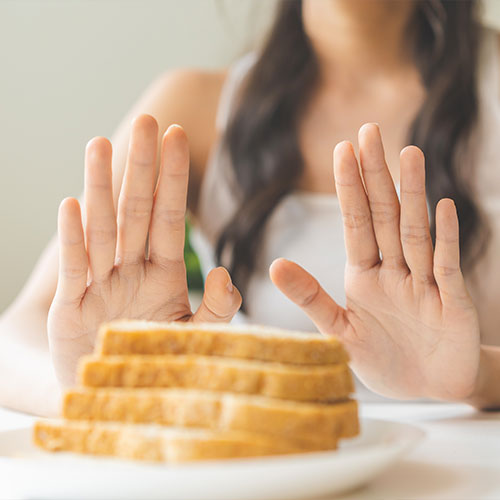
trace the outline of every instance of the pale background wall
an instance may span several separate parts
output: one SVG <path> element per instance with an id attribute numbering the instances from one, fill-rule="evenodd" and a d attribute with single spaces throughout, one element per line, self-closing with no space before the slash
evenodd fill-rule
<path id="1" fill-rule="evenodd" d="M 55 231 L 57 207 L 61 199 L 67 196 L 76 196 L 81 192 L 83 168 L 82 160 L 85 143 L 94 135 L 110 136 L 123 115 L 149 82 L 168 68 L 183 66 L 214 67 L 227 65 L 250 46 L 268 24 L 274 0 L 0 0 L 0 311 L 7 306 L 23 284 L 42 249 Z M 488 23 L 500 27 L 500 0 L 490 0 L 484 9 Z"/>
<path id="2" fill-rule="evenodd" d="M 251 45 L 266 24 L 272 4 L 269 0 L 38 0 L 0 0 L 0 310 L 7 306 L 23 284 L 42 249 L 55 231 L 58 204 L 65 196 L 78 196 L 83 180 L 83 153 L 86 142 L 94 135 L 111 136 L 114 129 L 128 109 L 151 80 L 169 68 L 191 66 L 212 68 L 228 64 Z"/>

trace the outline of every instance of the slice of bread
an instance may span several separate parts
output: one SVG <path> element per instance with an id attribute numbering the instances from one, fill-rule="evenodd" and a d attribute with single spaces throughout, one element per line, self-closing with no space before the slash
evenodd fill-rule
<path id="1" fill-rule="evenodd" d="M 335 401 L 346 399 L 353 390 L 352 376 L 346 364 L 315 366 L 303 366 L 243 360 L 236 360 L 212 356 L 182 355 L 166 355 L 164 356 L 106 356 L 101 358 L 89 356 L 82 358 L 79 368 L 79 376 L 83 385 L 89 387 L 177 387 L 251 394 L 298 401 Z"/>
<path id="2" fill-rule="evenodd" d="M 162 323 L 136 320 L 119 320 L 104 324 L 100 327 L 95 353 L 105 355 L 145 354 L 150 355 L 175 354 L 194 354 L 207 355 L 295 364 L 330 364 L 345 363 L 349 360 L 347 354 L 339 340 L 333 337 L 326 337 L 317 333 L 302 333 L 261 326 L 237 325 L 216 323 L 206 324 L 187 322 Z"/>
<path id="3" fill-rule="evenodd" d="M 206 430 L 169 428 L 149 425 L 138 425 L 77 421 L 39 421 L 35 423 L 33 437 L 35 444 L 46 451 L 63 451 L 138 460 L 162 462 L 178 462 L 260 456 L 295 453 L 314 450 L 305 448 L 289 440 L 249 433 L 237 432 L 215 432 Z"/>
<path id="4" fill-rule="evenodd" d="M 100 389 L 76 389 L 66 393 L 63 404 L 63 417 L 70 420 L 115 421 L 134 423 L 149 423 L 180 427 L 197 427 L 223 431 L 239 431 L 273 435 L 313 444 L 315 447 L 328 449 L 335 446 L 338 438 L 353 437 L 359 433 L 359 426 L 356 401 L 349 400 L 335 404 L 324 404 L 302 403 L 254 396 L 181 389 L 141 389 L 104 388 Z"/>

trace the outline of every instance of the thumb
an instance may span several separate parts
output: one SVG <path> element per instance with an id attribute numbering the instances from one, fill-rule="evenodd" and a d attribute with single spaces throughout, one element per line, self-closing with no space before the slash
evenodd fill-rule
<path id="1" fill-rule="evenodd" d="M 228 271 L 224 267 L 219 267 L 211 270 L 206 279 L 204 293 L 202 303 L 192 318 L 192 321 L 199 322 L 229 322 L 239 309 L 241 305 L 242 299 L 240 293 L 233 285 Z"/>
<path id="2" fill-rule="evenodd" d="M 344 309 L 337 304 L 323 289 L 315 278 L 305 270 L 297 264 L 282 258 L 274 261 L 270 267 L 270 278 L 277 288 L 293 302 L 301 308 L 313 322 L 321 333 L 342 336 L 346 326 L 345 313 Z"/>

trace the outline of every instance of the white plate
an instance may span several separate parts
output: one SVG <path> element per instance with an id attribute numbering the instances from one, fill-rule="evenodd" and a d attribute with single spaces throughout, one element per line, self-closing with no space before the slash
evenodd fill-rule
<path id="1" fill-rule="evenodd" d="M 112 459 L 92 458 L 66 453 L 51 454 L 40 451 L 31 444 L 31 427 L 0 432 L 0 496 L 7 492 L 9 498 L 64 499 L 127 499 L 204 500 L 307 499 L 339 493 L 364 484 L 371 480 L 413 447 L 424 435 L 423 430 L 407 424 L 368 419 L 361 419 L 362 433 L 358 438 L 344 441 L 338 451 L 264 458 L 176 465 L 145 464 Z"/>

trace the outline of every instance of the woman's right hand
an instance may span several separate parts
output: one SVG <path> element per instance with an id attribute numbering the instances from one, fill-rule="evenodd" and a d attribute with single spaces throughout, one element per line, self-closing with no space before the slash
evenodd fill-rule
<path id="1" fill-rule="evenodd" d="M 111 162 L 112 156 L 111 145 L 107 139 L 95 138 L 88 143 L 85 158 L 85 223 L 83 223 L 79 203 L 76 199 L 67 198 L 60 205 L 58 221 L 59 249 L 59 272 L 57 289 L 48 315 L 48 337 L 53 363 L 59 382 L 64 386 L 74 384 L 77 360 L 83 355 L 92 352 L 98 327 L 102 322 L 118 318 L 126 318 L 165 321 L 229 321 L 241 306 L 241 297 L 224 268 L 216 268 L 207 276 L 203 301 L 196 313 L 192 313 L 189 301 L 184 256 L 185 221 L 189 166 L 189 151 L 186 135 L 180 126 L 171 126 L 163 136 L 159 176 L 155 186 L 155 175 L 157 158 L 158 125 L 152 116 L 142 115 L 133 122 L 125 174 L 119 197 L 116 215 L 113 200 Z M 147 242 L 150 249 L 146 255 Z"/>

